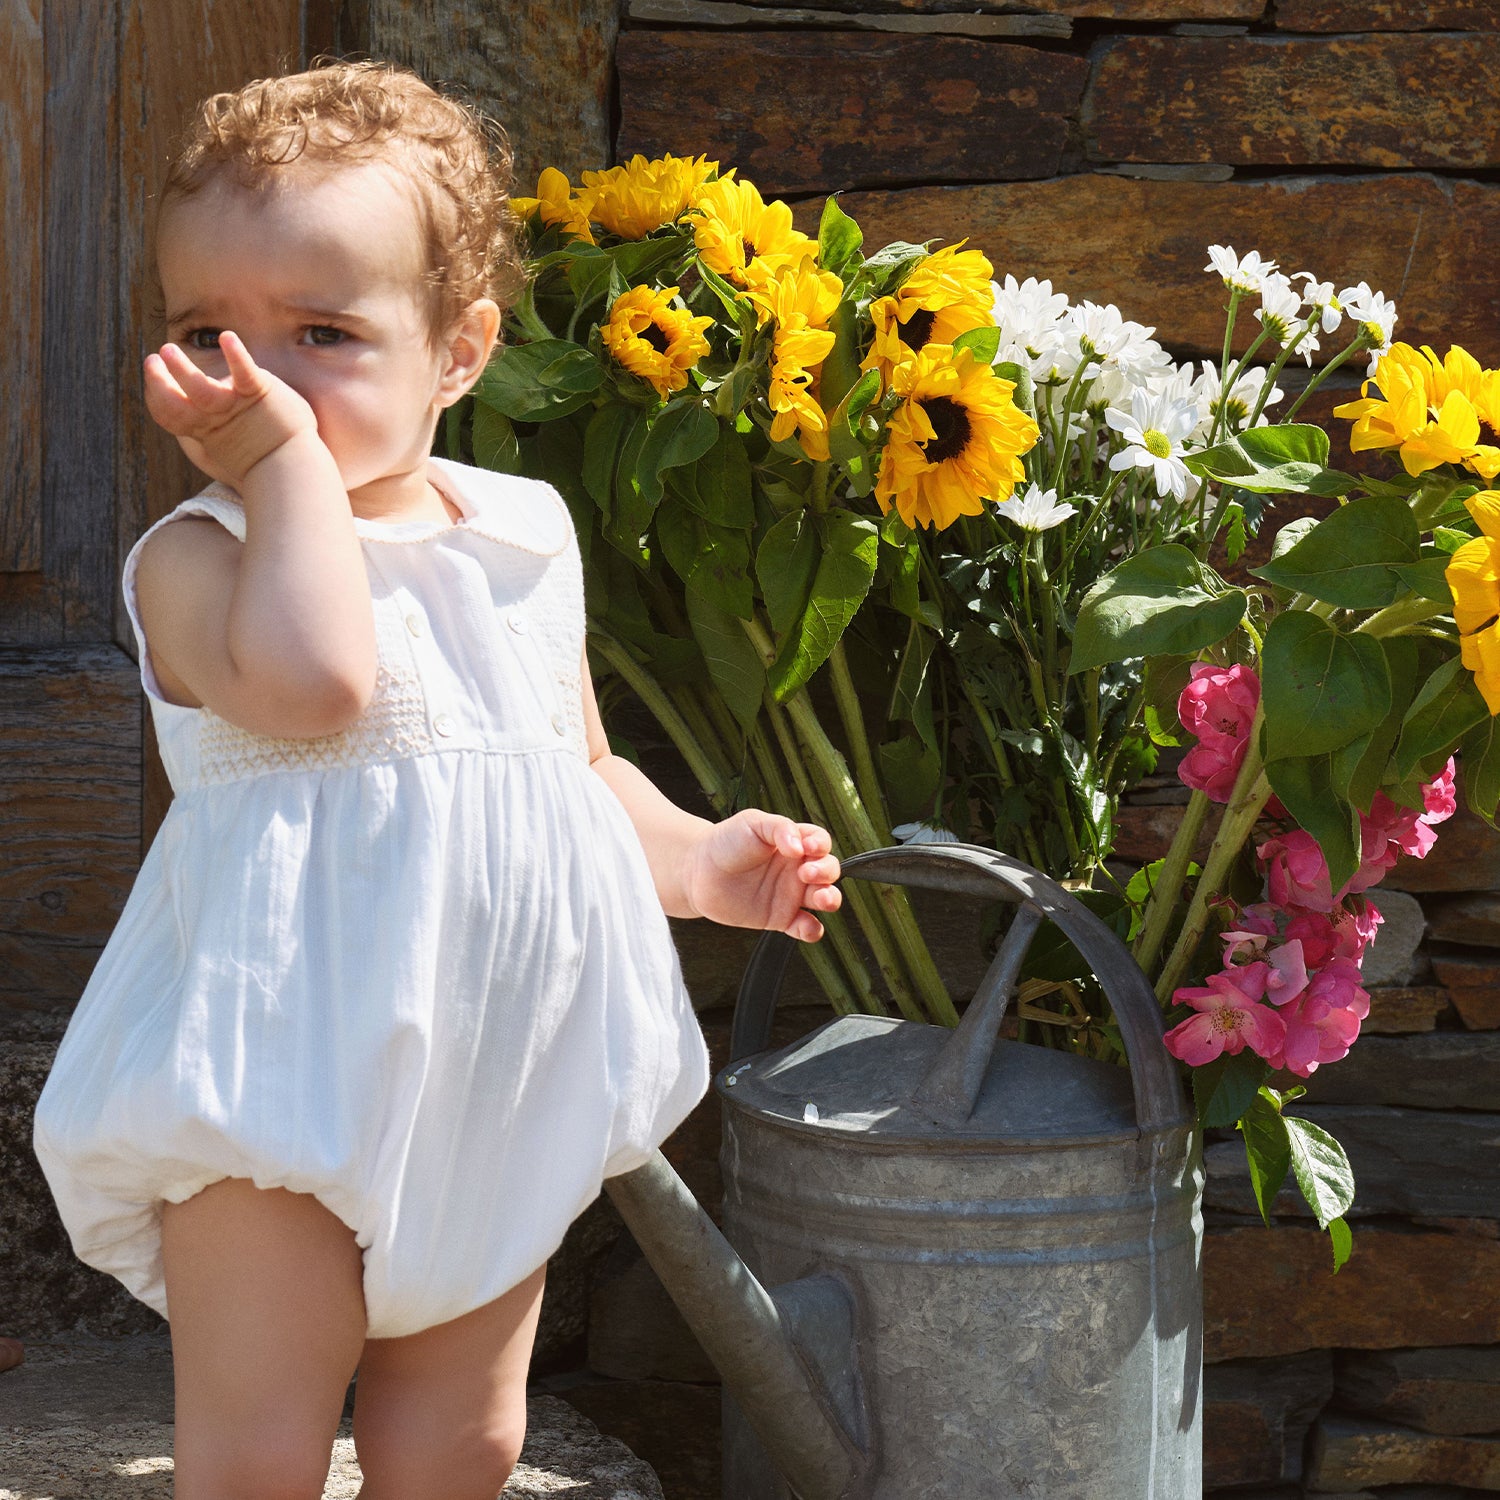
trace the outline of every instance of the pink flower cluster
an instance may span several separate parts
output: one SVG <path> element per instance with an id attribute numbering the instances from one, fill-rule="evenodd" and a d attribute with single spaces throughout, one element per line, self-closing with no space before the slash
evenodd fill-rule
<path id="1" fill-rule="evenodd" d="M 1173 998 L 1196 1013 L 1167 1033 L 1166 1044 L 1174 1056 L 1196 1067 L 1248 1047 L 1275 1067 L 1307 1077 L 1320 1065 L 1346 1056 L 1369 1010 L 1369 994 L 1360 986 L 1362 956 L 1381 920 L 1378 911 L 1359 895 L 1377 883 L 1403 854 L 1423 859 L 1437 841 L 1433 827 L 1455 812 L 1454 762 L 1450 759 L 1442 773 L 1423 788 L 1423 810 L 1402 808 L 1378 792 L 1368 814 L 1361 814 L 1361 864 L 1352 879 L 1335 894 L 1323 852 L 1311 835 L 1297 827 L 1264 841 L 1257 849 L 1269 899 L 1237 911 L 1237 923 L 1224 936 L 1224 967 L 1201 987 L 1177 988 Z M 1181 721 L 1201 736 L 1199 746 L 1182 762 L 1181 779 L 1218 800 L 1228 800 L 1260 690 L 1254 674 L 1238 666 L 1225 670 L 1197 667 L 1178 707 Z M 1210 753 L 1189 768 L 1206 743 Z"/>

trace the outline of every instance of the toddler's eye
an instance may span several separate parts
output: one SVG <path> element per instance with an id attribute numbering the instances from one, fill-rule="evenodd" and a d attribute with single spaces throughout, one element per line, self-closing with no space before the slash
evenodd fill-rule
<path id="1" fill-rule="evenodd" d="M 345 334 L 343 330 L 327 325 L 312 325 L 305 330 L 305 341 L 312 345 L 326 347 L 336 345 L 344 340 Z"/>
<path id="2" fill-rule="evenodd" d="M 189 331 L 181 341 L 191 348 L 203 351 L 219 349 L 220 330 L 209 328 L 200 328 Z"/>

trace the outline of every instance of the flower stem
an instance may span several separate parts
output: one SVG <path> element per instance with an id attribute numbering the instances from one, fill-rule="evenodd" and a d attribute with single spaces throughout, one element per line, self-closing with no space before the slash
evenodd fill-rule
<path id="1" fill-rule="evenodd" d="M 1166 1004 L 1183 977 L 1209 924 L 1209 899 L 1223 890 L 1228 872 L 1250 836 L 1271 793 L 1258 743 L 1264 718 L 1263 703 L 1258 707 L 1249 732 L 1246 754 L 1198 881 L 1180 933 L 1155 986 L 1158 999 Z"/>
<path id="2" fill-rule="evenodd" d="M 1133 949 L 1137 963 L 1148 973 L 1161 951 L 1172 917 L 1178 908 L 1181 891 L 1195 847 L 1212 803 L 1205 791 L 1194 790 L 1185 809 L 1146 906 L 1143 924 Z"/>
<path id="3" fill-rule="evenodd" d="M 869 814 L 879 843 L 887 846 L 891 841 L 890 822 L 865 728 L 862 710 L 841 639 L 833 648 L 829 661 L 833 693 L 853 759 L 856 784 Z"/>
<path id="4" fill-rule="evenodd" d="M 1450 611 L 1447 605 L 1420 597 L 1412 597 L 1386 606 L 1354 628 L 1356 633 L 1365 633 L 1378 637 L 1394 635 L 1434 617 L 1447 615 Z"/>
<path id="5" fill-rule="evenodd" d="M 1368 342 L 1361 336 L 1357 336 L 1349 345 L 1335 356 L 1313 376 L 1286 414 L 1284 420 L 1289 423 L 1307 400 L 1329 375 L 1360 349 L 1369 347 Z"/>

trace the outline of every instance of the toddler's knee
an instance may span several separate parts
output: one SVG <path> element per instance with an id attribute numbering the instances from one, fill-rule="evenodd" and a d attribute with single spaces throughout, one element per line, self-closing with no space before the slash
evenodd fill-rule
<path id="1" fill-rule="evenodd" d="M 524 1413 L 519 1421 L 499 1420 L 485 1427 L 446 1436 L 440 1451 L 424 1451 L 420 1442 L 401 1441 L 396 1433 L 385 1433 L 377 1443 L 368 1437 L 357 1450 L 365 1485 L 360 1495 L 375 1500 L 496 1500 L 517 1464 L 524 1436 Z"/>
<path id="2" fill-rule="evenodd" d="M 174 1463 L 175 1474 L 174 1493 L 182 1500 L 322 1500 L 331 1457 L 331 1448 L 267 1434 L 263 1441 L 244 1440 L 231 1447 L 182 1451 L 180 1444 Z"/>

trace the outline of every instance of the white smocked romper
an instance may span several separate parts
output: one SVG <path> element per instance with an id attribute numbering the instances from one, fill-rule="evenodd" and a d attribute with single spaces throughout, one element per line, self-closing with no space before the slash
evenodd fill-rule
<path id="1" fill-rule="evenodd" d="M 403 1336 L 463 1314 L 504 1293 L 546 1260 L 606 1177 L 638 1166 L 705 1092 L 709 1063 L 641 846 L 623 808 L 587 763 L 580 682 L 584 624 L 580 558 L 567 510 L 550 486 L 434 460 L 430 477 L 464 514 L 459 524 L 356 522 L 372 594 L 380 664 L 372 703 L 345 732 L 313 739 L 265 738 L 163 697 L 151 665 L 133 590 L 142 537 L 125 561 L 124 590 L 161 752 L 176 795 L 66 1032 L 36 1112 L 34 1144 L 77 1254 L 167 1315 L 160 1251 L 160 1210 L 227 1176 L 312 1194 L 352 1229 L 362 1250 L 369 1337 Z M 206 514 L 244 540 L 244 514 L 232 491 L 216 484 L 163 519 Z"/>

